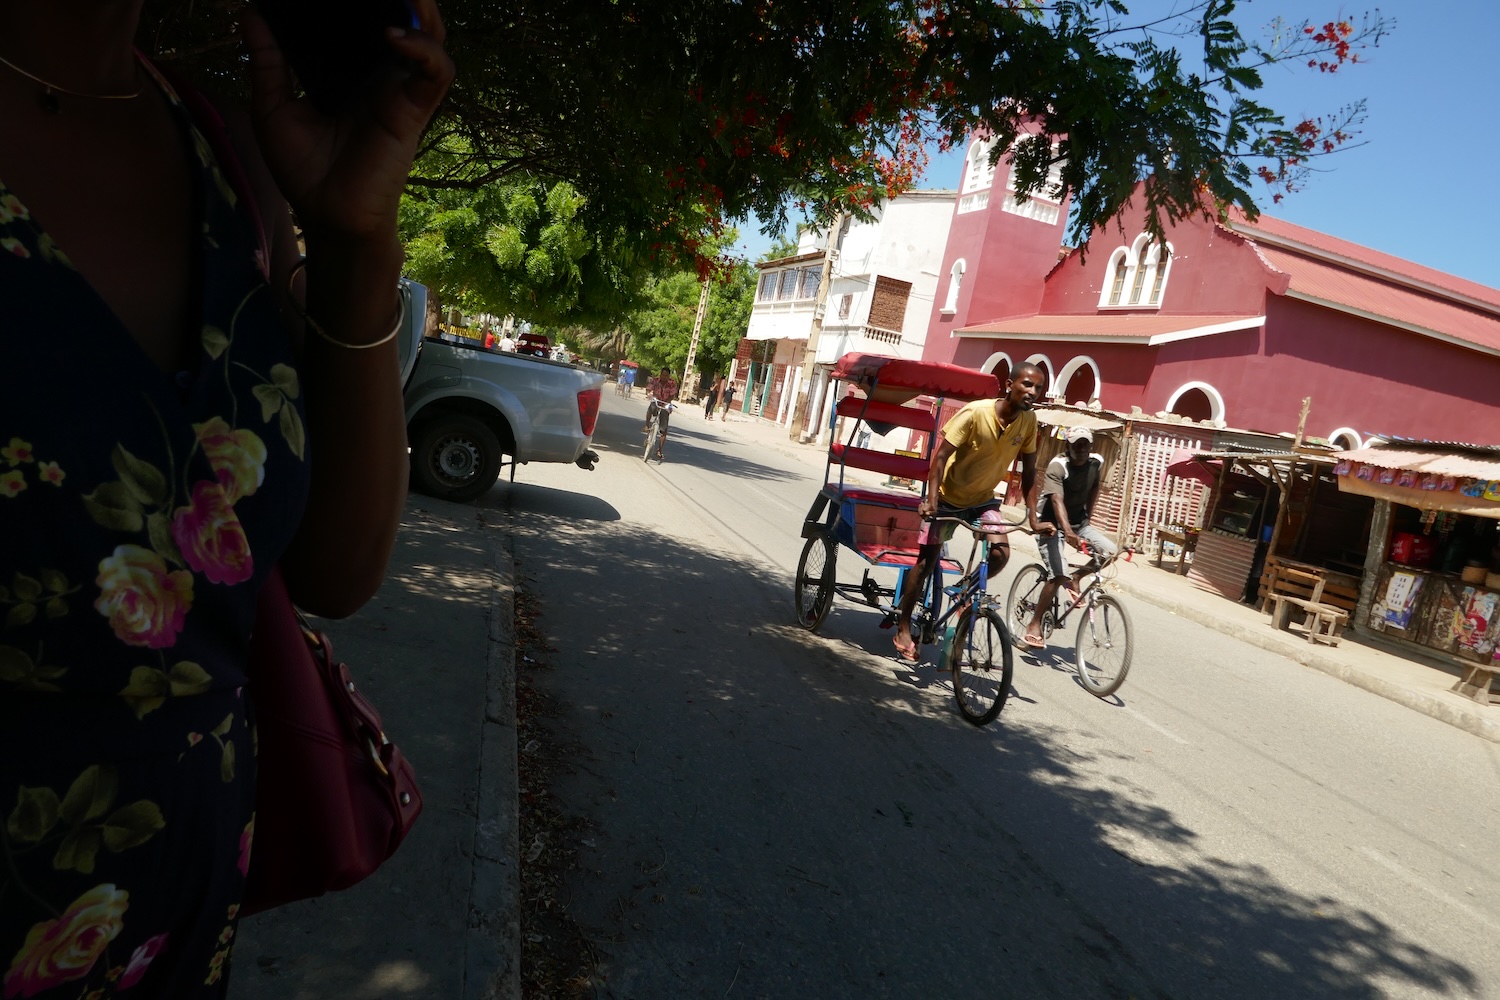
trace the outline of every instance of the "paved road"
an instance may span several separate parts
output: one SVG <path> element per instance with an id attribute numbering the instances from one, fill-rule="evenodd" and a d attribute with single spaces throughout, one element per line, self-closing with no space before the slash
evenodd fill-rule
<path id="1" fill-rule="evenodd" d="M 596 442 L 605 456 L 596 474 L 534 466 L 484 504 L 510 511 L 519 584 L 538 595 L 553 653 L 540 682 L 566 706 L 562 724 L 583 755 L 555 790 L 568 810 L 589 819 L 570 909 L 592 933 L 601 956 L 599 996 L 645 1000 L 666 997 L 1377 997 L 1500 996 L 1500 848 L 1499 747 L 1323 675 L 1136 601 L 1137 663 L 1116 704 L 1083 693 L 1059 658 L 1020 659 L 1014 696 L 996 725 L 980 730 L 963 723 L 935 666 L 897 663 L 871 612 L 839 602 L 818 637 L 789 626 L 790 577 L 801 544 L 796 531 L 818 483 L 804 461 L 733 438 L 689 407 L 676 414 L 665 466 L 639 461 L 641 403 L 607 395 Z M 859 576 L 845 559 L 841 579 Z"/>

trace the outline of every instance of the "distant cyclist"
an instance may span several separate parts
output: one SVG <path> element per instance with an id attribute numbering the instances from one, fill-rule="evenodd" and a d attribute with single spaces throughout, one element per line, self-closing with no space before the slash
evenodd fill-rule
<path id="1" fill-rule="evenodd" d="M 664 442 L 667 436 L 670 411 L 666 405 L 674 401 L 678 393 L 678 382 L 671 376 L 669 368 L 663 366 L 658 376 L 649 380 L 647 386 L 648 396 L 650 400 L 642 433 L 648 430 L 653 419 L 659 419 L 660 433 L 657 449 L 657 456 L 659 460 L 664 456 Z M 663 411 L 658 413 L 659 407 Z"/>

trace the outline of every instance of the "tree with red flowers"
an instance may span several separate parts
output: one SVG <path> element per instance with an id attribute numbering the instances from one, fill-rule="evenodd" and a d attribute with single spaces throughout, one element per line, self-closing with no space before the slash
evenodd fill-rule
<path id="1" fill-rule="evenodd" d="M 1164 17 L 1132 16 L 1125 0 L 561 0 L 538 5 L 502 0 L 445 0 L 443 9 L 458 75 L 410 184 L 414 199 L 512 182 L 568 185 L 579 197 L 578 225 L 632 242 L 630 257 L 644 269 L 671 268 L 688 256 L 707 274 L 725 225 L 756 215 L 772 233 L 782 231 L 791 212 L 825 222 L 842 210 L 861 214 L 918 182 L 929 146 L 952 147 L 981 129 L 996 138 L 996 155 L 1012 154 L 1022 192 L 1041 190 L 1051 172 L 1073 199 L 1075 241 L 1114 216 L 1144 178 L 1149 222 L 1158 232 L 1179 217 L 1235 206 L 1253 215 L 1259 202 L 1301 185 L 1312 161 L 1351 141 L 1363 112 L 1359 105 L 1310 121 L 1289 122 L 1253 99 L 1264 68 L 1277 63 L 1326 74 L 1349 67 L 1391 27 L 1381 16 L 1293 24 L 1277 20 L 1263 41 L 1247 39 L 1235 19 L 1237 0 L 1197 0 Z M 244 0 L 148 0 L 142 47 L 226 82 L 240 76 L 231 31 Z"/>

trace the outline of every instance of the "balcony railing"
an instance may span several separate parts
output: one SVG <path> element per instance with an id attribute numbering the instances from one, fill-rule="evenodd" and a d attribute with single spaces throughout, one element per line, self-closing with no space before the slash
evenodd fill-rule
<path id="1" fill-rule="evenodd" d="M 902 332 L 889 330 L 869 325 L 865 325 L 861 330 L 862 339 L 866 342 L 886 347 L 899 347 L 903 338 Z"/>

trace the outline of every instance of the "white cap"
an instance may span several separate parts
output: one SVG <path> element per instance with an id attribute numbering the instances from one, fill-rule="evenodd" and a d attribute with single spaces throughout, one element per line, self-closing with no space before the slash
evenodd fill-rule
<path id="1" fill-rule="evenodd" d="M 1090 430 L 1084 427 L 1075 426 L 1068 429 L 1065 435 L 1065 440 L 1070 444 L 1079 441 L 1092 442 L 1092 434 Z"/>

